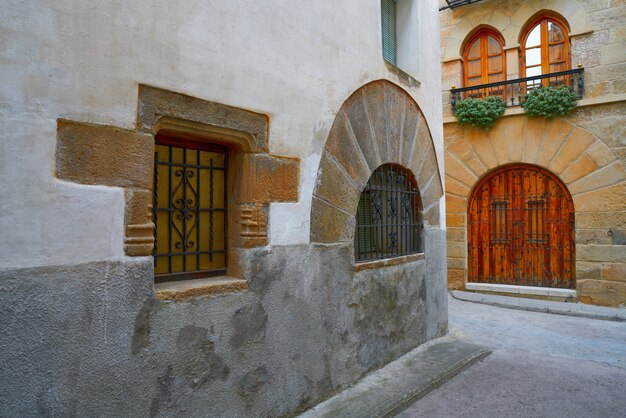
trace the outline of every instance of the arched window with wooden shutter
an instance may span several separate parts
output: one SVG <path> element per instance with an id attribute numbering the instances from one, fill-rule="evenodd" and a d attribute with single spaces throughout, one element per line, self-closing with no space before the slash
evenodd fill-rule
<path id="1" fill-rule="evenodd" d="M 566 23 L 555 16 L 550 16 L 542 15 L 535 19 L 527 26 L 527 30 L 521 40 L 522 54 L 522 76 L 528 77 L 570 70 L 569 51 L 569 38 Z"/>
<path id="2" fill-rule="evenodd" d="M 498 33 L 491 29 L 480 29 L 467 43 L 464 52 L 464 79 L 465 87 L 469 87 L 484 84 L 506 80 L 504 45 L 502 38 Z"/>

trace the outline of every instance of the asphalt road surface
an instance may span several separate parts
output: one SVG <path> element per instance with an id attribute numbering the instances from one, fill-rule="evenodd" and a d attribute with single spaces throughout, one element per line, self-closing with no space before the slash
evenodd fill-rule
<path id="1" fill-rule="evenodd" d="M 626 418 L 626 322 L 615 322 L 515 310 L 459 301 L 450 297 L 449 312 L 450 331 L 453 337 L 491 347 L 493 352 L 481 362 L 475 364 L 417 402 L 398 416 L 402 418 L 417 417 L 579 417 Z"/>

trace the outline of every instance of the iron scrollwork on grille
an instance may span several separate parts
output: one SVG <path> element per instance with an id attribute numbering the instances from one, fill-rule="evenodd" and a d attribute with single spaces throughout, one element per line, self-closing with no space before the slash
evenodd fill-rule
<path id="1" fill-rule="evenodd" d="M 153 219 L 155 226 L 155 237 L 157 244 L 154 248 L 155 274 L 162 275 L 204 271 L 222 271 L 225 263 L 226 251 L 223 244 L 226 216 L 224 180 L 226 176 L 226 154 L 213 148 L 209 150 L 200 146 L 196 148 L 157 143 L 157 148 L 162 152 L 155 152 L 154 192 Z M 214 157 L 218 158 L 223 164 L 215 164 Z M 217 253 L 221 257 L 213 264 Z M 217 201 L 218 193 L 224 193 Z M 219 171 L 219 180 L 214 178 Z M 217 212 L 220 218 L 215 219 Z"/>
<path id="2" fill-rule="evenodd" d="M 415 182 L 409 172 L 402 168 L 394 165 L 389 164 L 380 167 L 372 174 L 361 196 L 357 212 L 357 222 L 355 234 L 355 255 L 357 261 L 366 261 L 399 256 L 420 252 L 422 244 L 421 240 L 422 224 L 419 214 L 421 201 Z"/>

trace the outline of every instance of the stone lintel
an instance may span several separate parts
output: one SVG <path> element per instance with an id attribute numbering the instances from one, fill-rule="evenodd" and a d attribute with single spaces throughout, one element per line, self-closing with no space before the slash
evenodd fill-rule
<path id="1" fill-rule="evenodd" d="M 146 85 L 140 85 L 137 118 L 137 126 L 139 130 L 154 133 L 160 117 L 166 116 L 174 118 L 237 131 L 249 133 L 254 139 L 254 147 L 253 152 L 269 152 L 269 119 L 267 115 L 219 103 L 193 97 L 183 94 Z"/>

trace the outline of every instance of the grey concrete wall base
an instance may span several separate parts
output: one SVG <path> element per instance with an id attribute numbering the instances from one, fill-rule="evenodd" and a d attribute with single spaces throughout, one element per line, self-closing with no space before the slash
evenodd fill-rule
<path id="1" fill-rule="evenodd" d="M 445 236 L 442 230 L 426 230 L 426 259 L 379 269 L 355 272 L 351 245 L 302 245 L 263 247 L 240 252 L 249 290 L 175 302 L 155 299 L 152 257 L 79 265 L 7 270 L 0 269 L 0 352 L 3 356 L 0 371 L 0 416 L 185 416 L 189 417 L 286 416 L 296 414 L 345 389 L 370 372 L 381 367 L 423 343 L 447 333 L 447 296 L 445 266 Z"/>
<path id="2" fill-rule="evenodd" d="M 560 302 L 495 295 L 458 291 L 451 291 L 451 294 L 455 299 L 464 301 L 485 304 L 505 308 L 538 312 L 565 315 L 595 319 L 617 321 L 621 322 L 626 321 L 626 309 L 622 308 L 601 307 L 597 306 L 578 303 Z"/>
<path id="3" fill-rule="evenodd" d="M 301 415 L 301 418 L 374 418 L 393 417 L 422 397 L 477 361 L 488 355 L 491 351 L 485 347 L 443 337 L 414 350 L 367 377 L 353 387 L 326 401 Z"/>

